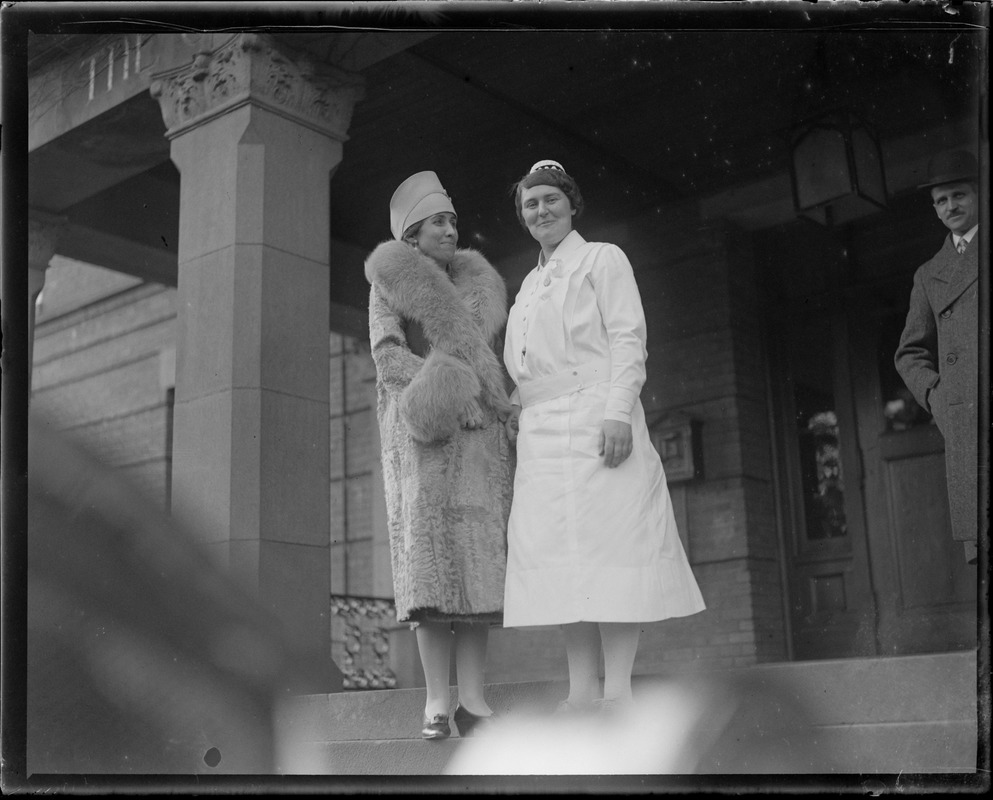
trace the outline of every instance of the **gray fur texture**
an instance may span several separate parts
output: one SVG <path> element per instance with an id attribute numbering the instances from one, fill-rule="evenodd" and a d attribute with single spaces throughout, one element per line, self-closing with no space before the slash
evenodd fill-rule
<path id="1" fill-rule="evenodd" d="M 364 267 L 371 285 L 369 315 L 371 349 L 377 372 L 377 411 L 382 447 L 382 463 L 397 620 L 500 620 L 502 609 L 506 559 L 506 526 L 512 497 L 514 454 L 499 416 L 508 408 L 503 371 L 493 350 L 506 319 L 506 290 L 501 276 L 478 252 L 461 250 L 454 256 L 451 281 L 443 270 L 403 242 L 388 242 L 376 247 Z M 416 320 L 432 348 L 425 359 L 412 352 L 406 340 L 405 320 Z M 475 398 L 484 411 L 484 425 L 475 431 L 462 427 L 458 418 L 468 400 Z"/>
<path id="2" fill-rule="evenodd" d="M 367 280 L 374 284 L 388 306 L 404 318 L 418 320 L 433 349 L 400 398 L 401 412 L 415 438 L 427 442 L 448 438 L 459 426 L 459 416 L 470 400 L 476 399 L 501 419 L 505 419 L 510 409 L 503 372 L 492 346 L 506 321 L 506 288 L 503 279 L 480 253 L 469 249 L 456 251 L 451 267 L 451 280 L 440 267 L 405 242 L 390 241 L 379 245 L 367 259 L 365 269 Z"/>

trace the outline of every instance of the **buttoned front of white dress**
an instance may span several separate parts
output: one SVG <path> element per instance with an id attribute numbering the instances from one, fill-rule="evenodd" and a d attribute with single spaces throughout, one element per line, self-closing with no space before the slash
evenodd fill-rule
<path id="1" fill-rule="evenodd" d="M 508 563 L 503 624 L 511 627 L 589 621 L 649 621 L 696 613 L 705 607 L 678 536 L 661 462 L 651 443 L 639 397 L 645 379 L 646 337 L 644 314 L 631 265 L 621 249 L 609 243 L 589 243 L 572 230 L 544 265 L 539 265 L 525 279 L 509 315 L 504 354 L 505 365 L 518 388 L 511 399 L 522 404 L 513 505 L 508 530 Z M 633 453 L 619 468 L 607 469 L 599 452 L 599 439 L 604 418 L 632 424 Z M 567 385 L 578 381 L 576 390 L 552 397 L 532 387 Z"/>

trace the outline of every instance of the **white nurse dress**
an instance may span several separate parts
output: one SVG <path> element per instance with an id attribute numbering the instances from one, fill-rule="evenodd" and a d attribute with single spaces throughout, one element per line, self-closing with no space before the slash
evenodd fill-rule
<path id="1" fill-rule="evenodd" d="M 621 249 L 612 244 L 589 242 L 572 230 L 544 265 L 537 266 L 525 279 L 509 314 L 504 353 L 505 364 L 517 387 L 511 399 L 521 405 L 513 502 L 508 528 L 508 558 L 504 604 L 504 626 L 515 627 L 589 622 L 645 622 L 695 614 L 706 608 L 679 538 L 662 464 L 651 442 L 639 396 L 645 377 L 645 318 L 631 265 Z M 634 451 L 618 468 L 607 468 L 599 451 L 599 439 L 604 418 L 631 423 Z"/>

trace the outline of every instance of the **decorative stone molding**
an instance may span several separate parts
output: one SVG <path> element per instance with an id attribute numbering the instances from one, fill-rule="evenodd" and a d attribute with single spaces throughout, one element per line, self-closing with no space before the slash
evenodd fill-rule
<path id="1" fill-rule="evenodd" d="M 340 141 L 346 141 L 354 106 L 364 95 L 364 78 L 326 64 L 318 64 L 305 55 L 290 53 L 269 36 L 252 33 L 243 33 L 233 37 L 215 51 L 198 53 L 191 63 L 179 68 L 154 75 L 149 91 L 159 102 L 167 129 L 166 136 L 171 139 L 188 129 L 242 105 L 251 103 L 292 119 Z"/>
<path id="2" fill-rule="evenodd" d="M 396 687 L 396 677 L 390 666 L 390 652 L 389 631 L 397 627 L 394 604 L 391 600 L 340 595 L 332 595 L 330 605 L 331 615 L 332 657 L 344 676 L 343 689 L 388 689 Z"/>
<path id="3" fill-rule="evenodd" d="M 58 243 L 67 221 L 65 217 L 30 208 L 28 222 L 28 262 L 32 270 L 43 272 L 57 251 Z"/>
<path id="4" fill-rule="evenodd" d="M 65 217 L 36 209 L 29 209 L 28 224 L 28 341 L 27 365 L 28 387 L 32 386 L 34 343 L 34 334 L 36 315 L 36 303 L 45 283 L 46 271 L 52 258 L 56 254 L 59 240 L 67 221 Z"/>

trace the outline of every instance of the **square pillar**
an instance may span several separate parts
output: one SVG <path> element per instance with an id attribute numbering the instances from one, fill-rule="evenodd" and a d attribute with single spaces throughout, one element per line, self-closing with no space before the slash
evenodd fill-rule
<path id="1" fill-rule="evenodd" d="M 328 418 L 329 244 L 329 186 L 331 172 L 339 162 L 352 108 L 363 92 L 359 78 L 283 53 L 265 36 L 245 34 L 230 38 L 218 51 L 198 54 L 190 65 L 155 76 L 151 93 L 160 100 L 171 143 L 171 156 L 181 175 L 177 338 L 173 465 L 173 512 L 197 530 L 221 564 L 256 592 L 300 648 L 330 661 L 329 616 L 329 422 Z"/>

